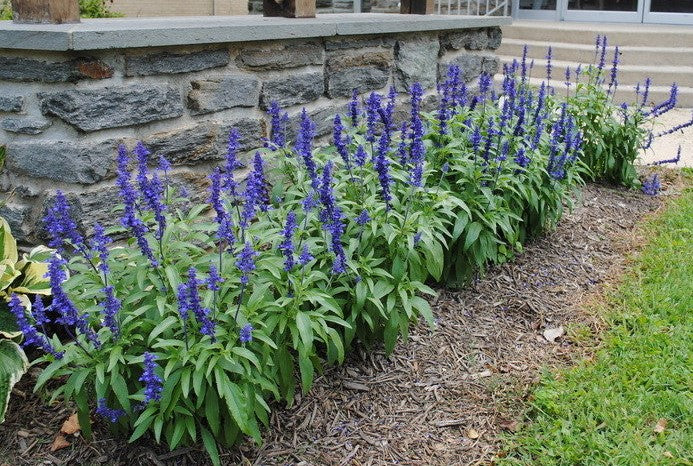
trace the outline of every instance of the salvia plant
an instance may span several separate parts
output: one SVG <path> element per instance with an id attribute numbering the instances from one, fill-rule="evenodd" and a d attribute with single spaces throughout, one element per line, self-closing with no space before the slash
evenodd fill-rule
<path id="1" fill-rule="evenodd" d="M 587 169 L 582 161 L 586 132 L 568 103 L 554 100 L 549 84 L 533 90 L 527 83 L 531 65 L 523 62 L 507 67 L 502 89 L 494 90 L 490 75 L 481 75 L 478 86 L 468 87 L 459 68 L 452 66 L 439 90 L 439 108 L 428 114 L 421 111 L 424 90 L 417 83 L 411 87 L 409 115 L 396 120 L 396 92 L 359 96 L 356 91 L 344 114 L 335 116 L 330 146 L 317 147 L 314 124 L 304 109 L 293 142 L 287 138 L 288 116 L 274 103 L 270 107 L 272 127 L 264 148 L 248 156 L 238 153 L 240 134 L 231 132 L 225 161 L 211 172 L 208 201 L 195 206 L 169 183 L 170 164 L 141 145 L 119 148 L 116 183 L 121 195 L 120 224 L 106 229 L 96 224 L 88 240 L 76 226 L 67 197 L 59 192 L 45 222 L 55 251 L 48 263 L 52 302 L 48 307 L 25 308 L 15 300 L 14 313 L 32 343 L 46 353 L 37 363 L 46 363 L 35 388 L 42 389 L 52 380 L 52 398 L 75 400 L 84 434 L 89 436 L 90 414 L 136 440 L 147 433 L 172 448 L 201 440 L 214 462 L 219 465 L 218 445 L 232 445 L 247 435 L 260 442 L 262 425 L 268 424 L 271 401 L 293 402 L 297 390 L 307 391 L 324 364 L 341 363 L 351 345 L 383 343 L 390 353 L 400 337 L 406 339 L 411 323 L 421 317 L 436 324 L 425 295 L 434 295 L 430 282 L 463 283 L 488 264 L 504 262 L 522 249 L 522 243 L 556 224 Z M 68 338 L 45 333 L 49 315 Z"/>
<path id="2" fill-rule="evenodd" d="M 584 136 L 582 160 L 589 169 L 588 178 L 633 187 L 640 185 L 635 163 L 642 151 L 650 148 L 654 139 L 676 132 L 693 125 L 693 117 L 689 121 L 665 130 L 657 129 L 657 119 L 676 107 L 678 89 L 676 83 L 672 84 L 669 97 L 662 103 L 652 103 L 650 89 L 654 84 L 649 77 L 635 87 L 632 102 L 619 104 L 619 99 L 615 99 L 619 83 L 618 78 L 621 53 L 618 46 L 610 47 L 606 36 L 598 35 L 595 43 L 594 64 L 578 68 L 571 74 L 568 68 L 565 77 L 565 94 L 551 87 L 551 65 L 547 66 L 546 83 L 550 99 L 556 102 L 567 102 L 568 111 L 574 119 L 576 126 Z M 551 49 L 546 57 L 550 64 Z"/>

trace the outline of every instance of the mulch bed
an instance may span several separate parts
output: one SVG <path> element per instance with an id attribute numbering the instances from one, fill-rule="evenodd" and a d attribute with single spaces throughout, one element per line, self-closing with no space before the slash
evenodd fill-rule
<path id="1" fill-rule="evenodd" d="M 313 389 L 290 408 L 275 407 L 262 447 L 247 443 L 222 454 L 223 464 L 313 464 L 317 465 L 424 464 L 473 464 L 490 462 L 501 448 L 501 432 L 516 429 L 521 423 L 528 396 L 543 367 L 564 365 L 583 356 L 595 342 L 589 335 L 598 332 L 599 319 L 581 310 L 585 298 L 600 293 L 600 284 L 617 276 L 627 259 L 627 251 L 639 243 L 633 232 L 641 217 L 662 207 L 663 201 L 634 192 L 591 184 L 584 188 L 573 212 L 566 215 L 556 231 L 526 246 L 525 252 L 511 263 L 494 268 L 463 291 L 440 289 L 433 305 L 438 324 L 434 331 L 422 323 L 413 328 L 408 342 L 399 344 L 392 355 L 386 358 L 381 348 L 356 350 L 342 367 L 333 367 L 317 378 Z M 72 409 L 61 404 L 49 406 L 31 392 L 33 377 L 25 376 L 12 398 L 6 422 L 0 426 L 0 465 L 83 464 L 160 465 L 164 464 L 199 465 L 208 462 L 198 449 L 180 449 L 171 453 L 147 440 L 131 444 L 113 437 L 102 422 L 95 426 L 95 440 L 89 444 L 73 436 L 70 447 L 51 453 L 48 447 Z M 566 333 L 550 343 L 544 336 L 544 330 L 562 328 Z"/>

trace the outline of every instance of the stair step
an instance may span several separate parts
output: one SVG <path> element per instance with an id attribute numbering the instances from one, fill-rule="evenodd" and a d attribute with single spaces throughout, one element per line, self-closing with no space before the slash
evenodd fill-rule
<path id="1" fill-rule="evenodd" d="M 626 85 L 635 86 L 638 82 L 643 83 L 648 76 L 655 85 L 666 86 L 676 82 L 679 86 L 688 87 L 693 87 L 693 66 L 657 66 L 619 65 L 619 72 L 618 79 L 620 85 Z M 564 80 L 565 70 L 569 65 L 572 77 L 578 63 L 571 61 L 552 60 L 552 76 L 557 80 Z M 547 59 L 534 59 L 534 76 L 541 76 L 545 75 Z M 504 56 L 499 56 L 502 63 L 506 63 L 511 64 L 516 57 L 512 56 Z M 609 63 L 605 69 L 610 70 L 611 66 Z M 584 63 L 582 68 L 585 69 Z"/>
<path id="2" fill-rule="evenodd" d="M 678 88 L 677 108 L 689 108 L 693 107 L 693 87 L 682 86 Z M 618 103 L 626 102 L 630 105 L 634 103 L 635 99 L 635 93 L 634 86 L 619 86 L 616 92 L 613 100 Z M 670 87 L 666 86 L 650 86 L 649 100 L 655 103 L 659 103 L 668 99 L 670 94 Z M 557 94 L 564 94 L 568 92 L 567 87 L 563 81 L 552 80 L 551 85 Z M 542 82 L 546 79 L 539 77 L 534 77 L 529 79 L 529 84 L 533 86 L 540 87 Z M 494 78 L 495 84 L 499 87 L 503 80 L 502 74 L 497 74 Z"/>
<path id="3" fill-rule="evenodd" d="M 499 55 L 516 57 L 521 58 L 525 43 L 528 47 L 528 58 L 542 59 L 546 57 L 548 46 L 552 46 L 552 55 L 555 60 L 586 64 L 595 63 L 595 48 L 593 44 L 578 44 L 555 41 L 547 42 L 509 38 L 504 37 L 501 46 L 497 51 Z M 693 65 L 693 47 L 678 46 L 674 47 L 636 46 L 622 46 L 615 42 L 611 43 L 619 46 L 621 65 L 645 65 L 653 67 L 658 66 L 670 67 L 674 65 L 682 65 L 689 66 Z M 613 60 L 613 47 L 607 50 L 607 64 Z"/>
<path id="4" fill-rule="evenodd" d="M 594 44 L 597 34 L 606 35 L 612 44 L 620 44 L 624 46 L 656 46 L 667 47 L 672 46 L 693 47 L 693 28 L 684 26 L 632 24 L 556 22 L 521 20 L 502 28 L 504 38 L 537 41 L 548 43 L 556 41 L 568 43 L 583 44 Z"/>

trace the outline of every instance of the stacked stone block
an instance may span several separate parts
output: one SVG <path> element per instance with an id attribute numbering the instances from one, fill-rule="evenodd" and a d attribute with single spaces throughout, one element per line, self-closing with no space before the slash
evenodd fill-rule
<path id="1" fill-rule="evenodd" d="M 173 165 L 172 179 L 197 199 L 205 199 L 209 169 L 224 158 L 229 131 L 233 126 L 241 132 L 241 146 L 247 157 L 268 136 L 268 118 L 264 110 L 275 100 L 287 110 L 294 125 L 304 106 L 316 124 L 319 137 L 330 134 L 334 113 L 343 112 L 354 88 L 364 94 L 373 90 L 385 93 L 392 84 L 406 101 L 406 91 L 416 81 L 427 87 L 430 102 L 450 63 L 462 66 L 465 80 L 474 81 L 482 71 L 494 74 L 500 66 L 493 52 L 501 43 L 499 27 L 440 32 L 348 36 L 225 44 L 205 47 L 188 46 L 60 53 L 0 51 L 0 147 L 5 147 L 0 183 L 1 196 L 8 201 L 0 210 L 21 242 L 40 242 L 44 210 L 58 189 L 66 192 L 83 226 L 96 221 L 114 223 L 112 208 L 118 201 L 113 182 L 118 143 L 132 147 L 140 139 L 156 155 L 165 155 Z"/>

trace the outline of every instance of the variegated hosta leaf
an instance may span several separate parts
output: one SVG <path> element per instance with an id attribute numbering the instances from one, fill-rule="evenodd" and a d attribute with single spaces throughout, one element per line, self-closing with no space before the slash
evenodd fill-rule
<path id="1" fill-rule="evenodd" d="M 10 226 L 4 218 L 0 217 L 0 260 L 10 259 L 11 263 L 15 263 L 18 259 L 17 245 L 15 239 L 11 233 Z"/>
<path id="2" fill-rule="evenodd" d="M 49 280 L 46 276 L 48 269 L 47 263 L 41 262 L 28 262 L 22 267 L 18 266 L 22 261 L 18 265 L 17 269 L 21 270 L 22 276 L 21 283 L 17 286 L 12 288 L 11 292 L 19 294 L 35 294 L 48 295 L 51 293 Z"/>
<path id="3" fill-rule="evenodd" d="M 9 401 L 12 388 L 18 382 L 29 367 L 29 363 L 24 352 L 18 344 L 8 340 L 0 340 L 0 424 L 4 421 Z"/>

